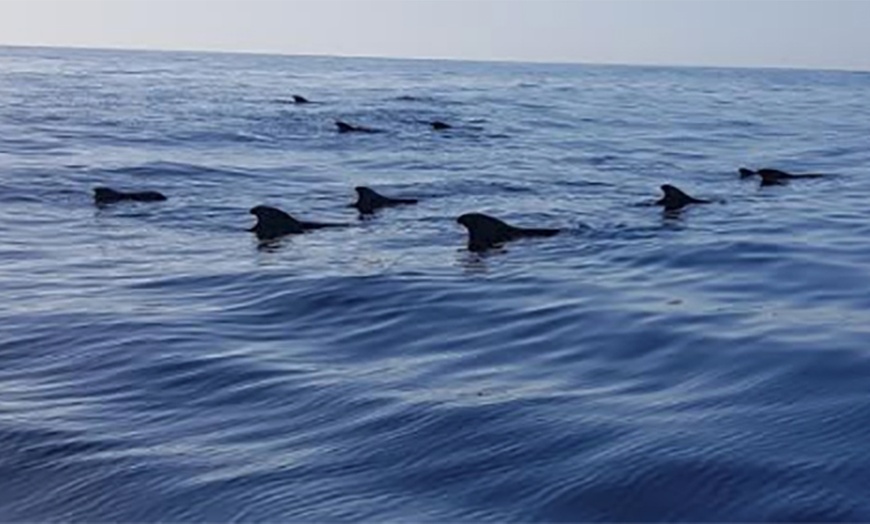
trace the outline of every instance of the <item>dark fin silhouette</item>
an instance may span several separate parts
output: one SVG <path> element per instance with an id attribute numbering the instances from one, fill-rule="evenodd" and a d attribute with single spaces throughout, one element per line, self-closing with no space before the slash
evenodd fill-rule
<path id="1" fill-rule="evenodd" d="M 378 130 L 362 126 L 358 126 L 352 125 L 342 121 L 336 121 L 335 124 L 337 127 L 339 133 L 348 133 L 352 132 L 363 133 L 375 133 L 380 131 Z"/>
<path id="2" fill-rule="evenodd" d="M 96 204 L 101 205 L 110 204 L 123 201 L 152 202 L 164 201 L 168 198 L 161 193 L 154 191 L 132 192 L 122 192 L 106 187 L 98 187 L 94 189 L 94 199 Z"/>
<path id="3" fill-rule="evenodd" d="M 756 171 L 757 174 L 762 177 L 773 178 L 779 178 L 784 179 L 793 178 L 795 175 L 776 169 L 768 168 L 763 168 Z"/>
<path id="4" fill-rule="evenodd" d="M 352 132 L 355 130 L 354 126 L 353 126 L 342 121 L 336 121 L 335 124 L 337 127 L 339 132 L 342 133 L 348 132 Z"/>
<path id="5" fill-rule="evenodd" d="M 362 214 L 372 214 L 378 209 L 386 207 L 390 207 L 399 205 L 414 204 L 418 203 L 418 199 L 403 199 L 386 197 L 367 187 L 359 186 L 355 188 L 358 198 L 355 203 L 349 206 L 354 207 Z"/>
<path id="6" fill-rule="evenodd" d="M 432 121 L 430 124 L 433 130 L 442 130 L 451 129 L 453 126 L 441 121 Z"/>
<path id="7" fill-rule="evenodd" d="M 248 230 L 255 233 L 259 239 L 264 240 L 274 239 L 286 235 L 304 233 L 309 230 L 319 229 L 331 227 L 345 227 L 345 224 L 336 224 L 309 222 L 299 221 L 280 209 L 269 206 L 259 205 L 250 209 L 249 213 L 255 215 L 258 220 L 256 224 Z"/>
<path id="8" fill-rule="evenodd" d="M 789 180 L 796 177 L 795 176 L 780 170 L 768 168 L 763 168 L 756 171 L 760 177 L 762 186 L 779 185 L 783 185 Z"/>
<path id="9" fill-rule="evenodd" d="M 338 223 L 329 223 L 309 222 L 301 221 L 300 224 L 302 225 L 303 231 L 307 231 L 312 230 L 328 228 L 341 228 L 348 227 L 348 224 Z"/>
<path id="10" fill-rule="evenodd" d="M 557 235 L 560 231 L 559 229 L 545 228 L 526 228 L 514 227 L 514 230 L 518 238 L 531 237 L 551 237 Z"/>
<path id="11" fill-rule="evenodd" d="M 771 168 L 764 168 L 756 170 L 752 170 L 745 168 L 740 168 L 739 171 L 741 178 L 747 178 L 756 175 L 760 177 L 762 186 L 777 185 L 782 185 L 793 179 L 814 178 L 820 178 L 827 175 L 816 173 L 794 174 Z"/>
<path id="12" fill-rule="evenodd" d="M 664 193 L 664 197 L 654 203 L 657 205 L 663 205 L 666 211 L 678 210 L 689 204 L 703 204 L 710 203 L 710 201 L 692 197 L 674 186 L 667 184 L 659 186 Z"/>
<path id="13" fill-rule="evenodd" d="M 296 104 L 306 104 L 311 102 L 308 99 L 303 96 L 299 95 L 292 95 L 293 102 Z"/>
<path id="14" fill-rule="evenodd" d="M 496 218 L 480 213 L 466 213 L 457 218 L 457 223 L 465 226 L 469 233 L 468 250 L 479 252 L 498 246 L 510 241 L 522 238 L 539 237 L 550 237 L 559 234 L 560 229 L 523 228 L 512 226 Z"/>
<path id="15" fill-rule="evenodd" d="M 761 178 L 760 186 L 785 185 L 792 176 L 782 176 L 784 173 L 777 170 L 763 169 L 756 172 Z"/>
<path id="16" fill-rule="evenodd" d="M 774 185 L 782 185 L 790 180 L 797 179 L 820 178 L 825 176 L 825 175 L 817 173 L 791 174 L 780 170 L 768 168 L 758 169 L 757 173 L 761 178 L 761 185 L 765 186 Z"/>

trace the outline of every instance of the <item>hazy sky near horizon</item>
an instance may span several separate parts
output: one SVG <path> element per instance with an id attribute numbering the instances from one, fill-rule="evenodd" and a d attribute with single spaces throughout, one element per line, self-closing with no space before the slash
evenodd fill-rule
<path id="1" fill-rule="evenodd" d="M 870 70 L 870 1 L 856 0 L 0 0 L 0 44 L 271 52 L 275 53 L 602 63 L 798 67 Z"/>

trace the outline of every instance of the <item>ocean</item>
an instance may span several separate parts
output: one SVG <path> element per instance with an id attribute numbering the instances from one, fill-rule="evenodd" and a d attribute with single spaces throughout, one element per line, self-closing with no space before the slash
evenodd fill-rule
<path id="1" fill-rule="evenodd" d="M 607 66 L 0 47 L 0 521 L 346 521 L 457 522 L 870 520 L 870 210 L 870 73 L 793 70 Z M 467 233 L 455 218 L 466 212 L 484 212 L 520 226 L 562 228 L 558 237 L 521 240 L 479 255 L 466 250 Z M 299 219 L 350 224 L 262 244 L 251 234 L 251 206 L 276 205 Z M 358 185 L 421 203 L 384 210 L 363 221 L 349 207 Z M 167 202 L 94 206 L 92 189 L 97 186 L 164 192 Z M 768 188 L 736 174 L 743 166 L 830 175 Z M 652 205 L 666 182 L 712 202 L 672 214 Z M 336 133 L 335 120 L 382 129 L 378 134 Z M 287 103 L 295 93 L 313 100 L 304 106 Z M 433 119 L 453 125 L 446 132 L 429 129 Z"/>

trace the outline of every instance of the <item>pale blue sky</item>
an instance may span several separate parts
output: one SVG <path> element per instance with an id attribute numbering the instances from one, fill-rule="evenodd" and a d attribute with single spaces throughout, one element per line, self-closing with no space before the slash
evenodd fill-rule
<path id="1" fill-rule="evenodd" d="M 0 44 L 243 51 L 308 54 L 606 63 L 800 67 L 870 70 L 870 1 L 858 0 L 0 0 Z"/>

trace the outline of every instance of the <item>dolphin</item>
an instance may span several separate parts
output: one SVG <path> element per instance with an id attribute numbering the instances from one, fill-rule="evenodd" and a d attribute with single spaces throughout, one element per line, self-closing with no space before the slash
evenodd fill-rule
<path id="1" fill-rule="evenodd" d="M 339 120 L 335 122 L 339 133 L 359 132 L 360 133 L 374 133 L 379 132 L 379 130 L 361 126 L 352 125 Z"/>
<path id="2" fill-rule="evenodd" d="M 708 200 L 698 199 L 690 196 L 681 190 L 669 184 L 659 186 L 664 193 L 664 197 L 654 203 L 657 205 L 663 205 L 666 211 L 671 211 L 680 209 L 689 204 L 697 204 L 712 203 Z"/>
<path id="3" fill-rule="evenodd" d="M 433 130 L 442 130 L 451 129 L 453 126 L 444 122 L 440 121 L 433 121 L 429 123 L 431 124 L 430 125 Z"/>
<path id="4" fill-rule="evenodd" d="M 306 222 L 297 220 L 282 210 L 269 206 L 259 205 L 250 209 L 249 213 L 256 216 L 258 220 L 256 224 L 248 230 L 255 233 L 258 238 L 262 240 L 273 239 L 282 236 L 292 234 L 301 234 L 310 230 L 334 227 L 346 227 L 346 224 L 341 224 Z"/>
<path id="5" fill-rule="evenodd" d="M 469 251 L 480 252 L 520 238 L 541 237 L 551 237 L 558 234 L 560 230 L 554 229 L 523 228 L 512 226 L 496 218 L 480 213 L 466 213 L 457 218 L 456 222 L 466 227 L 469 233 L 468 246 Z"/>
<path id="6" fill-rule="evenodd" d="M 311 103 L 308 99 L 303 96 L 299 95 L 292 95 L 293 102 L 296 104 L 302 104 Z"/>
<path id="7" fill-rule="evenodd" d="M 763 168 L 755 171 L 745 168 L 740 168 L 739 171 L 741 178 L 745 178 L 757 175 L 761 177 L 761 186 L 778 185 L 782 185 L 793 179 L 814 178 L 820 178 L 826 176 L 818 173 L 792 174 L 780 170 L 769 168 Z"/>
<path id="8" fill-rule="evenodd" d="M 362 214 L 372 214 L 376 210 L 381 208 L 407 204 L 414 204 L 418 203 L 418 199 L 410 199 L 392 198 L 381 195 L 369 187 L 360 186 L 354 187 L 359 199 L 354 203 L 349 205 L 349 207 L 354 207 Z"/>
<path id="9" fill-rule="evenodd" d="M 122 192 L 106 187 L 101 187 L 94 188 L 94 198 L 95 204 L 100 205 L 111 204 L 123 201 L 149 202 L 164 201 L 168 198 L 161 193 L 154 191 L 130 192 Z"/>

